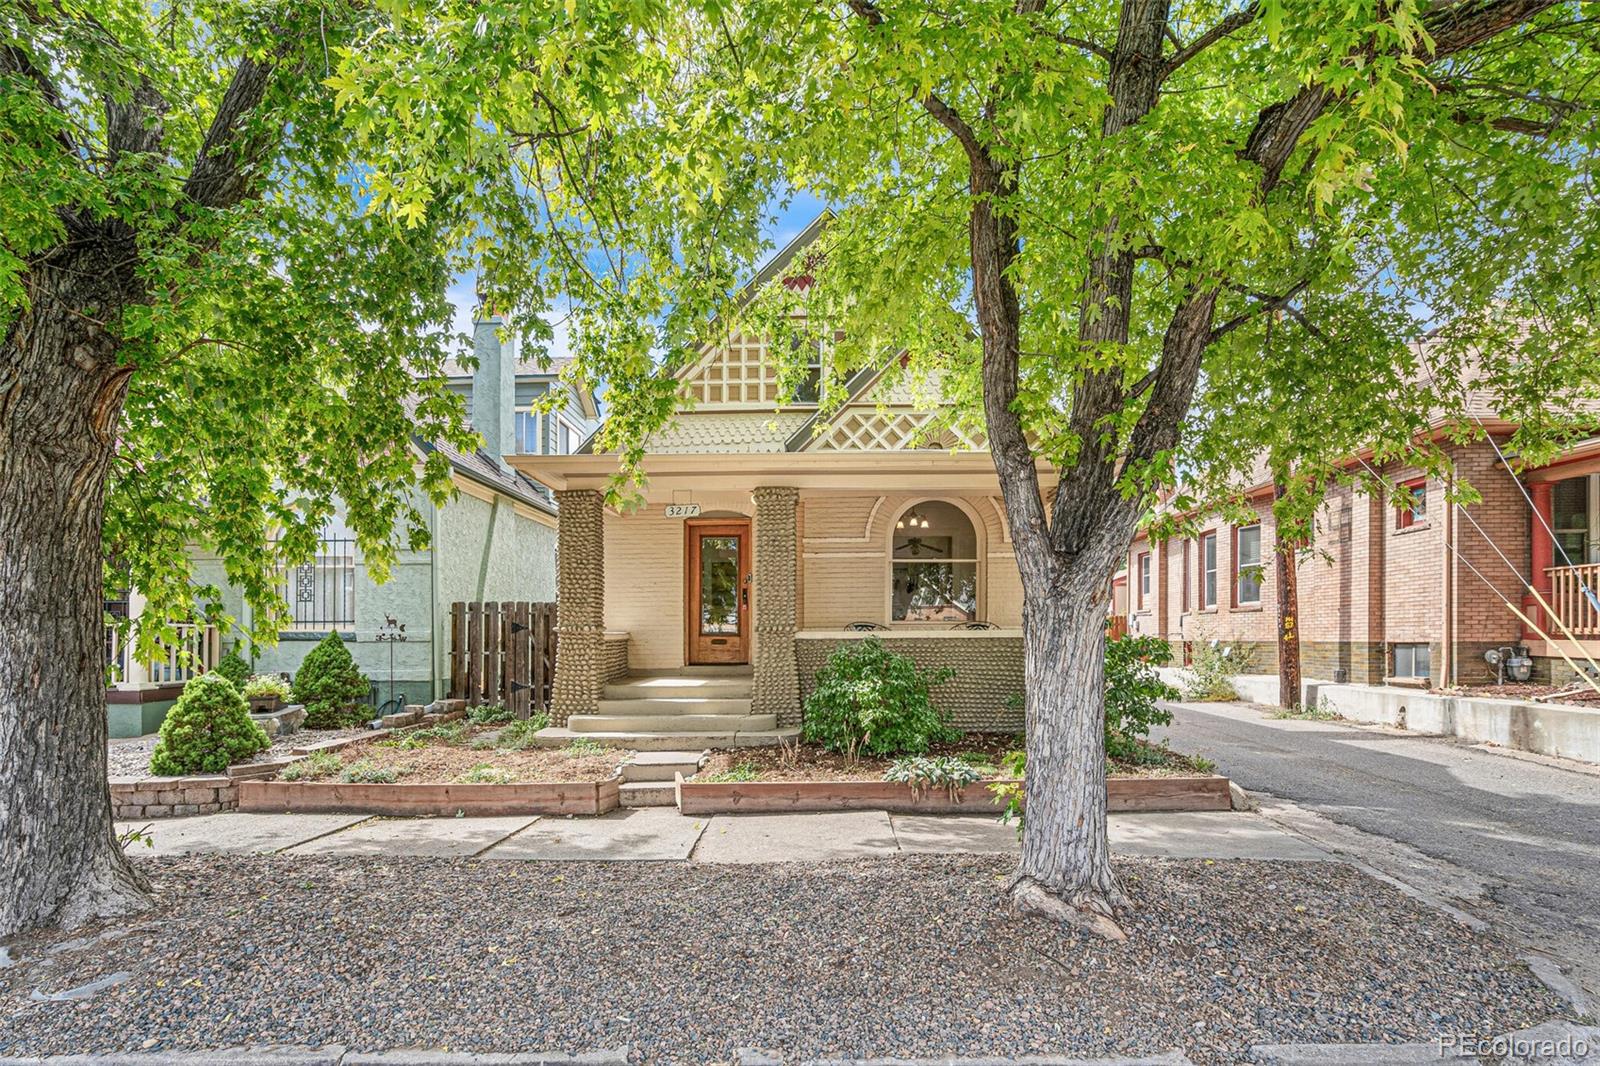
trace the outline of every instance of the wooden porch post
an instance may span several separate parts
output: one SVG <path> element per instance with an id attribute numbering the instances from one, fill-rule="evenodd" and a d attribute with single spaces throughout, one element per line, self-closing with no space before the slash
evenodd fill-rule
<path id="1" fill-rule="evenodd" d="M 604 627 L 603 615 L 604 587 L 603 498 L 597 490 L 558 490 L 558 533 L 557 654 L 551 717 L 553 725 L 565 725 L 572 714 L 595 714 L 600 693 Z"/>

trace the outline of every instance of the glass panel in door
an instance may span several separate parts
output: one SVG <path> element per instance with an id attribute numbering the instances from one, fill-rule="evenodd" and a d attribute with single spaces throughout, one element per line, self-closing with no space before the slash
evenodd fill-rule
<path id="1" fill-rule="evenodd" d="M 699 546 L 699 632 L 704 635 L 738 634 L 740 626 L 740 580 L 739 537 L 731 535 L 701 535 Z"/>

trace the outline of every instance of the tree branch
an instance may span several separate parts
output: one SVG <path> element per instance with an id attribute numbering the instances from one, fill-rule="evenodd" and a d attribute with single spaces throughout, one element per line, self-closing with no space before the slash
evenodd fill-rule
<path id="1" fill-rule="evenodd" d="M 185 197 L 205 207 L 219 208 L 231 206 L 246 197 L 253 169 L 265 154 L 265 144 L 244 142 L 240 133 L 243 121 L 265 98 L 275 67 L 246 56 L 236 69 L 206 135 L 184 188 Z"/>
<path id="2" fill-rule="evenodd" d="M 1290 302 L 1310 285 L 1310 279 L 1302 279 L 1284 293 L 1276 296 L 1257 292 L 1249 292 L 1246 294 L 1261 301 L 1256 307 L 1238 315 L 1210 331 L 1207 344 L 1212 343 L 1262 314 L 1278 310 L 1288 310 Z"/>
<path id="3" fill-rule="evenodd" d="M 1254 21 L 1258 17 L 1260 9 L 1257 3 L 1251 3 L 1249 7 L 1228 15 L 1187 45 L 1180 46 L 1174 54 L 1167 59 L 1163 65 L 1160 77 L 1164 80 L 1190 60 L 1214 44 Z"/>

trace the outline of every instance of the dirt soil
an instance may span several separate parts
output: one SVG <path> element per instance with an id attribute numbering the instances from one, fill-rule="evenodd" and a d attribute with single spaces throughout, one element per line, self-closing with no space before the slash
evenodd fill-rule
<path id="1" fill-rule="evenodd" d="M 335 752 L 345 766 L 364 760 L 379 767 L 395 769 L 401 783 L 450 783 L 459 781 L 474 768 L 486 766 L 511 773 L 511 782 L 558 782 L 596 780 L 610 777 L 632 752 L 609 748 L 594 752 L 575 753 L 568 749 L 499 750 L 470 748 L 470 741 L 497 733 L 499 726 L 477 726 L 469 728 L 460 742 L 432 740 L 423 748 L 407 749 L 393 743 L 404 733 L 355 744 Z"/>
<path id="2" fill-rule="evenodd" d="M 780 747 L 743 748 L 713 751 L 696 779 L 703 781 L 747 765 L 756 771 L 755 781 L 880 781 L 896 758 L 864 756 L 852 764 L 845 755 L 829 752 L 814 744 L 800 744 L 792 761 Z M 973 734 L 954 742 L 934 745 L 927 754 L 931 756 L 959 756 L 980 769 L 986 778 L 1010 776 L 1003 768 L 1004 754 L 1023 748 L 1023 737 L 1013 734 Z M 1195 763 L 1190 757 L 1146 744 L 1154 763 L 1110 760 L 1107 771 L 1116 776 L 1176 776 L 1213 772 Z"/>
<path id="3" fill-rule="evenodd" d="M 1529 683 L 1508 683 L 1504 685 L 1472 685 L 1432 690 L 1433 694 L 1521 700 L 1528 700 L 1558 692 L 1568 693 L 1557 699 L 1540 701 L 1553 703 L 1593 707 L 1600 707 L 1600 694 L 1586 685 L 1572 692 L 1573 685 L 1556 685 Z"/>

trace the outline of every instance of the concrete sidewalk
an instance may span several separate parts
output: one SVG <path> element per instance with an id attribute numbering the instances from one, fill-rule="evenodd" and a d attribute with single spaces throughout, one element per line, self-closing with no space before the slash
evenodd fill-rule
<path id="1" fill-rule="evenodd" d="M 878 811 L 683 817 L 673 808 L 622 809 L 597 818 L 516 817 L 395 819 L 352 815 L 262 814 L 225 813 L 147 823 L 153 846 L 130 845 L 134 857 L 216 853 L 352 856 L 474 857 L 505 860 L 693 861 L 703 863 L 751 863 L 825 860 L 918 853 L 1007 853 L 1018 849 L 1016 830 L 988 816 L 893 815 Z M 1248 811 L 1199 813 L 1113 815 L 1110 819 L 1111 844 L 1116 853 L 1133 856 L 1225 859 L 1332 860 L 1330 853 Z M 118 830 L 145 827 L 138 823 L 119 823 Z"/>

